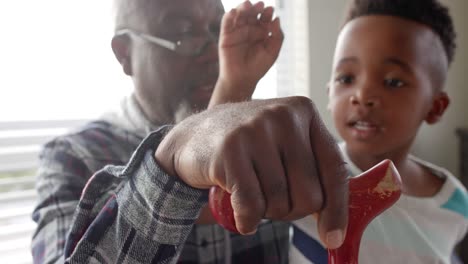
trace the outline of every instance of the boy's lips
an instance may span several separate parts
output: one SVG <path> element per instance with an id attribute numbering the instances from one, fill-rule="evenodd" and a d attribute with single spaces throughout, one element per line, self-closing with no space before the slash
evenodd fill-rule
<path id="1" fill-rule="evenodd" d="M 381 130 L 381 126 L 376 122 L 375 122 L 368 120 L 361 120 L 357 119 L 359 120 L 353 120 L 349 122 L 348 123 L 348 127 L 350 127 L 354 136 L 360 139 L 368 139 L 376 135 Z"/>
<path id="2" fill-rule="evenodd" d="M 360 130 L 364 130 L 364 131 L 376 129 L 378 127 L 374 123 L 366 121 L 355 121 L 357 122 L 352 122 L 351 125 L 354 128 Z"/>

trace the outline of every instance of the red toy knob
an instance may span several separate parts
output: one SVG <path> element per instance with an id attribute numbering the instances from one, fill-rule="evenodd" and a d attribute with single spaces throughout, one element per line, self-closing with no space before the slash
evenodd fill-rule
<path id="1" fill-rule="evenodd" d="M 236 227 L 235 222 L 232 205 L 230 199 L 231 195 L 220 188 L 216 186 L 211 187 L 209 194 L 209 206 L 213 216 L 218 223 L 226 229 L 230 231 L 235 233 L 239 233 Z"/>

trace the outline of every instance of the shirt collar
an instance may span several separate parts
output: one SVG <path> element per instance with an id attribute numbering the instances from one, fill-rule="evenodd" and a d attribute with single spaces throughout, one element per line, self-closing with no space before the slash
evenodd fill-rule
<path id="1" fill-rule="evenodd" d="M 142 137 L 146 137 L 149 133 L 157 129 L 158 126 L 151 123 L 142 110 L 140 106 L 137 101 L 134 92 L 122 99 L 119 106 L 115 109 L 103 115 L 102 119 L 116 126 L 124 129 L 134 133 Z"/>

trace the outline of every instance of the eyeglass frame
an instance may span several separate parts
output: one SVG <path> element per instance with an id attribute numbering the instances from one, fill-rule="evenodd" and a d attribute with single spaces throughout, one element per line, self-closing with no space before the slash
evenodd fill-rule
<path id="1" fill-rule="evenodd" d="M 182 40 L 175 41 L 172 41 L 152 35 L 139 32 L 134 30 L 128 29 L 122 29 L 115 32 L 116 37 L 117 36 L 122 35 L 126 35 L 135 36 L 140 38 L 151 43 L 167 49 L 179 54 L 187 56 L 197 56 L 201 54 L 205 49 L 209 43 L 209 41 L 206 42 L 198 51 L 191 53 L 182 52 L 177 49 L 179 46 L 180 48 L 182 44 Z"/>

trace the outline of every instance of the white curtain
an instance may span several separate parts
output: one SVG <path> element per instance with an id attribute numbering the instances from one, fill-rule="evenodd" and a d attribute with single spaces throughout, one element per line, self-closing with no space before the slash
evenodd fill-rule
<path id="1" fill-rule="evenodd" d="M 309 0 L 276 0 L 276 9 L 279 13 L 285 36 L 285 40 L 283 46 L 277 65 L 277 96 L 287 96 L 296 95 L 309 96 L 309 35 L 308 10 Z"/>

